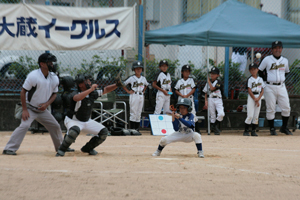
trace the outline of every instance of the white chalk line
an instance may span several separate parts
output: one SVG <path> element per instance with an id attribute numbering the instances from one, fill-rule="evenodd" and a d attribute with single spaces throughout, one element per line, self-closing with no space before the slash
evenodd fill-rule
<path id="1" fill-rule="evenodd" d="M 125 174 L 123 173 L 130 174 L 195 174 L 195 172 L 191 171 L 182 172 L 162 171 L 96 171 L 92 170 L 88 171 L 70 170 L 44 170 L 32 169 L 28 169 L 22 168 L 24 169 L 16 168 L 3 168 L 0 170 L 11 171 L 18 171 L 37 172 L 58 173 L 85 173 L 106 174 Z M 256 171 L 245 169 L 241 169 L 216 165 L 204 164 L 204 166 L 218 168 L 228 170 L 233 170 L 247 173 L 256 174 L 261 174 L 270 176 L 274 176 L 286 178 L 291 178 L 300 179 L 300 177 L 286 174 L 282 174 L 266 172 Z"/>

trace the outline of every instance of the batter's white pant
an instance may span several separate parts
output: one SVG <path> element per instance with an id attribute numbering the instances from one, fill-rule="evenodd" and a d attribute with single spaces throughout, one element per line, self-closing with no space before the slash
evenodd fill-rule
<path id="1" fill-rule="evenodd" d="M 144 102 L 144 95 L 137 94 L 133 93 L 135 94 L 130 94 L 129 100 L 130 106 L 130 121 L 136 122 L 140 122 L 141 120 L 141 115 Z"/>
<path id="2" fill-rule="evenodd" d="M 266 86 L 264 89 L 264 94 L 266 105 L 266 116 L 267 120 L 272 120 L 275 118 L 276 100 L 281 110 L 282 110 L 281 115 L 285 117 L 289 117 L 290 115 L 290 104 L 288 94 L 286 89 L 285 84 L 279 85 L 280 86 L 274 85 L 266 84 Z"/>
<path id="3" fill-rule="evenodd" d="M 154 114 L 161 114 L 162 107 L 163 109 L 163 114 L 166 114 L 167 111 L 170 111 L 170 97 L 172 96 L 168 95 L 164 95 L 161 91 L 158 91 L 156 97 L 156 105 Z"/>
<path id="4" fill-rule="evenodd" d="M 245 121 L 246 124 L 258 124 L 258 119 L 261 107 L 261 99 L 259 100 L 259 104 L 258 108 L 255 104 L 255 101 L 252 99 L 250 95 L 248 95 L 247 106 L 247 117 Z M 257 97 L 255 98 L 259 97 L 259 94 L 253 96 Z"/>
<path id="5" fill-rule="evenodd" d="M 10 138 L 6 146 L 5 146 L 4 150 L 8 150 L 17 151 L 19 148 L 31 124 L 34 120 L 38 121 L 41 124 L 48 130 L 52 139 L 54 145 L 55 151 L 57 151 L 63 140 L 63 138 L 60 126 L 56 120 L 50 112 L 50 111 L 46 110 L 43 112 L 35 112 L 28 108 L 27 110 L 28 110 L 30 116 L 25 122 L 22 118 L 20 126 L 15 129 Z"/>
<path id="6" fill-rule="evenodd" d="M 194 116 L 194 121 L 197 122 L 198 120 L 196 114 L 196 112 L 194 102 L 194 98 L 195 97 L 191 96 L 189 98 L 192 102 L 192 111 L 191 112 Z M 179 96 L 178 99 L 178 101 L 183 98 Z"/>
<path id="7" fill-rule="evenodd" d="M 200 134 L 196 132 L 184 133 L 179 132 L 175 132 L 171 134 L 162 138 L 161 138 L 160 142 L 160 146 L 164 147 L 165 146 L 168 144 L 175 142 L 183 142 L 188 143 L 193 141 L 197 144 L 202 143 L 202 139 Z"/>
<path id="8" fill-rule="evenodd" d="M 72 120 L 70 118 L 66 116 L 64 122 L 65 125 L 68 131 L 69 131 L 70 128 L 74 126 L 78 126 L 81 132 L 82 131 L 83 131 L 89 134 L 97 135 L 103 128 L 106 128 L 102 124 L 90 119 L 86 122 L 79 121 L 74 115 Z M 67 133 L 68 135 L 68 132 Z"/>
<path id="9" fill-rule="evenodd" d="M 225 115 L 224 111 L 223 102 L 221 98 L 208 98 L 208 102 L 210 118 L 211 123 L 215 123 L 217 121 L 215 120 L 222 121 Z M 216 114 L 216 110 L 217 112 L 217 117 Z"/>
<path id="10" fill-rule="evenodd" d="M 238 53 L 233 52 L 232 55 L 232 63 L 240 63 L 239 70 L 243 73 L 244 73 L 247 65 L 247 54 L 245 53 L 242 55 L 241 55 Z"/>

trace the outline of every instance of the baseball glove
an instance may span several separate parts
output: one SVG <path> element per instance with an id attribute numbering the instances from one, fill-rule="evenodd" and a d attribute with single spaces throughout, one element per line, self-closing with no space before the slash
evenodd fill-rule
<path id="1" fill-rule="evenodd" d="M 125 86 L 121 79 L 122 72 L 120 71 L 116 77 L 115 78 L 115 84 L 119 87 L 124 87 Z"/>

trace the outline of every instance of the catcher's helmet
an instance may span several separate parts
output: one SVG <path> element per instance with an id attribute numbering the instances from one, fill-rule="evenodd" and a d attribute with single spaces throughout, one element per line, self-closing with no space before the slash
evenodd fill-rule
<path id="1" fill-rule="evenodd" d="M 134 69 L 140 67 L 144 70 L 144 69 L 143 65 L 141 61 L 134 61 L 132 65 L 132 71 L 134 71 Z"/>
<path id="2" fill-rule="evenodd" d="M 188 108 L 188 112 L 191 112 L 192 110 L 192 103 L 190 99 L 186 98 L 181 98 L 183 99 L 178 100 L 177 107 L 178 109 L 180 105 L 186 106 Z"/>
<path id="3" fill-rule="evenodd" d="M 69 91 L 73 88 L 71 87 L 74 87 L 74 81 L 73 77 L 69 76 L 64 76 L 63 78 L 62 76 L 60 83 L 63 85 L 64 91 Z"/>
<path id="4" fill-rule="evenodd" d="M 188 65 L 183 65 L 181 71 L 182 72 L 186 70 L 187 70 L 191 71 L 191 67 Z"/>
<path id="5" fill-rule="evenodd" d="M 92 76 L 91 76 L 87 74 L 79 74 L 75 77 L 75 81 L 77 85 L 77 86 L 81 83 L 85 82 L 84 81 L 89 79 L 93 85 L 93 81 Z M 86 83 L 85 84 L 87 89 L 91 88 L 90 87 L 90 85 Z M 78 88 L 79 90 L 79 87 Z"/>

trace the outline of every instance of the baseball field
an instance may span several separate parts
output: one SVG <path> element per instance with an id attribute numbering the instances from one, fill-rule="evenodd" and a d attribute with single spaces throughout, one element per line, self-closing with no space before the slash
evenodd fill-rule
<path id="1" fill-rule="evenodd" d="M 94 157 L 80 152 L 80 148 L 91 138 L 82 132 L 72 147 L 76 152 L 68 153 L 63 157 L 55 157 L 55 152 L 49 133 L 43 133 L 32 134 L 28 132 L 16 156 L 0 155 L 0 200 L 42 200 L 64 199 L 68 200 L 103 199 L 203 199 L 264 199 L 300 199 L 300 130 L 295 131 L 293 136 L 288 136 L 281 134 L 277 136 L 270 136 L 268 131 L 258 131 L 259 137 L 248 137 L 242 136 L 242 131 L 223 131 L 220 136 L 208 135 L 204 132 L 202 136 L 205 158 L 197 158 L 195 143 L 172 143 L 165 148 L 160 157 L 152 157 L 151 155 L 156 149 L 161 136 L 151 136 L 149 131 L 143 131 L 141 136 L 109 136 L 103 144 L 95 149 L 100 153 Z M 1 152 L 9 139 L 11 132 L 0 132 L 0 142 Z"/>

